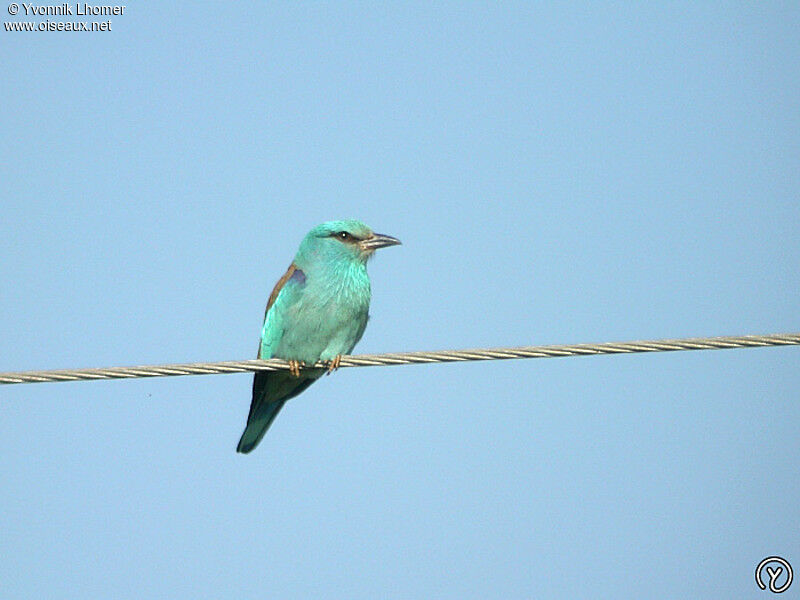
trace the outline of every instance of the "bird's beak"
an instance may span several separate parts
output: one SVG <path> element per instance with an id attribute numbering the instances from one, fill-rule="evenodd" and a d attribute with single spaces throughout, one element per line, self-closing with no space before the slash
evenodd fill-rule
<path id="1" fill-rule="evenodd" d="M 365 251 L 371 252 L 381 248 L 402 244 L 400 240 L 391 236 L 380 234 L 373 234 L 372 236 L 359 242 L 360 247 Z"/>

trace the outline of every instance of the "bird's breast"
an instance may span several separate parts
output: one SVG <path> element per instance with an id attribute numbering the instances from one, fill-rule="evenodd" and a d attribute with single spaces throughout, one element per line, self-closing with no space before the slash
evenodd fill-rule
<path id="1" fill-rule="evenodd" d="M 348 353 L 356 343 L 367 321 L 370 301 L 369 279 L 354 277 L 348 281 L 337 280 L 332 278 L 316 278 L 308 272 L 302 295 L 296 303 L 286 309 L 283 332 L 276 356 L 304 361 L 308 363 L 315 362 L 324 354 L 332 354 Z"/>

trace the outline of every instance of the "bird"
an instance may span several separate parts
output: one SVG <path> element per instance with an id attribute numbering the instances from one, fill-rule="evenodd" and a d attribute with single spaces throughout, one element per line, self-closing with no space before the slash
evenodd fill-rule
<path id="1" fill-rule="evenodd" d="M 251 405 L 246 425 L 237 447 L 239 453 L 250 453 L 260 442 L 286 401 L 303 392 L 326 372 L 330 374 L 339 367 L 342 354 L 350 354 L 363 335 L 369 316 L 371 288 L 366 266 L 376 249 L 402 244 L 393 236 L 374 233 L 368 226 L 357 220 L 337 220 L 323 223 L 311 229 L 302 241 L 296 254 L 286 273 L 278 281 L 268 298 L 257 357 L 261 359 L 280 358 L 289 361 L 290 370 L 256 372 L 253 381 Z M 323 362 L 327 368 L 312 368 L 319 361 Z"/>

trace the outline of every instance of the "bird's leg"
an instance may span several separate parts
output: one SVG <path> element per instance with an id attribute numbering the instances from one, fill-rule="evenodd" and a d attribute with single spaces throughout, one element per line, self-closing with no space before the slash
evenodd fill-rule
<path id="1" fill-rule="evenodd" d="M 305 366 L 305 363 L 302 361 L 292 360 L 288 360 L 289 366 L 289 371 L 292 376 L 299 378 L 300 376 L 300 370 L 301 366 Z"/>
<path id="2" fill-rule="evenodd" d="M 327 365 L 327 374 L 329 375 L 340 367 L 342 355 L 338 354 L 333 360 L 326 361 Z"/>

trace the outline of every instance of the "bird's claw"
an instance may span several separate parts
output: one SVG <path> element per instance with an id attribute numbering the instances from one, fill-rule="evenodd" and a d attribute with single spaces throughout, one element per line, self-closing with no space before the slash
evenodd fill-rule
<path id="1" fill-rule="evenodd" d="M 306 365 L 303 361 L 289 360 L 289 371 L 292 376 L 298 378 L 300 377 L 300 369 Z"/>
<path id="2" fill-rule="evenodd" d="M 340 367 L 342 355 L 338 354 L 333 360 L 326 361 L 327 367 L 327 375 L 329 375 Z"/>

